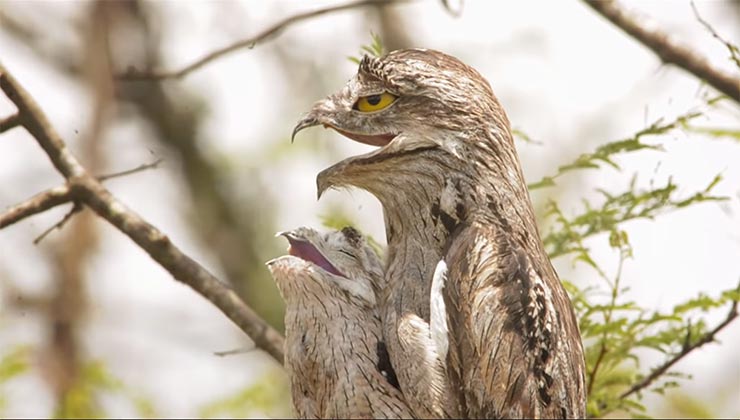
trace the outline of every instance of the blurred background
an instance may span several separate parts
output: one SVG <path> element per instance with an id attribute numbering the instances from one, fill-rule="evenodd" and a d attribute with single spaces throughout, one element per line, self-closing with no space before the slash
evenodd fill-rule
<path id="1" fill-rule="evenodd" d="M 282 327 L 282 302 L 263 263 L 285 252 L 286 244 L 273 233 L 303 225 L 321 227 L 349 220 L 383 243 L 382 209 L 372 196 L 359 190 L 329 192 L 317 203 L 314 175 L 337 160 L 372 149 L 321 129 L 306 130 L 290 144 L 292 126 L 314 101 L 338 89 L 357 69 L 351 57 L 377 33 L 387 48 L 422 47 L 446 51 L 478 69 L 489 80 L 515 127 L 534 141 L 517 143 L 526 178 L 534 182 L 608 141 L 629 137 L 662 117 L 666 121 L 699 108 L 701 125 L 738 130 L 740 108 L 729 100 L 707 109 L 706 98 L 715 94 L 692 75 L 659 62 L 657 57 L 580 2 L 517 1 L 513 2 L 466 1 L 457 17 L 436 0 L 353 8 L 295 23 L 270 40 L 228 55 L 180 79 L 160 81 L 115 81 L 111 76 L 128 70 L 176 70 L 209 52 L 255 34 L 287 16 L 334 4 L 339 1 L 247 1 L 164 2 L 3 1 L 0 5 L 0 59 L 40 104 L 52 123 L 93 174 L 117 172 L 162 159 L 157 168 L 107 182 L 112 192 L 217 276 L 233 284 L 246 301 L 276 328 Z M 98 416 L 131 417 L 287 416 L 291 412 L 286 378 L 280 367 L 205 299 L 172 278 L 124 235 L 86 210 L 35 246 L 33 240 L 63 217 L 69 207 L 61 207 L 0 230 L 0 417 Z M 556 200 L 567 215 L 582 209 L 581 199 L 598 199 L 596 188 L 621 190 L 636 173 L 637 184 L 663 183 L 670 177 L 687 196 L 704 188 L 719 172 L 723 178 L 712 193 L 731 198 L 718 204 L 711 202 L 625 225 L 635 252 L 621 273 L 630 298 L 649 308 L 665 309 L 700 292 L 710 294 L 733 287 L 740 276 L 740 143 L 731 137 L 710 137 L 678 131 L 657 140 L 665 150 L 646 152 L 618 161 L 623 170 L 580 171 L 559 178 L 557 186 L 532 193 L 540 213 L 548 199 Z M 740 417 L 740 323 L 720 333 L 721 345 L 707 345 L 683 360 L 677 368 L 694 376 L 666 396 L 646 395 L 649 415 Z M 0 210 L 63 182 L 33 139 L 22 129 L 0 135 Z M 710 59 L 716 66 L 735 73 L 726 49 L 696 20 L 688 0 L 624 2 L 629 8 L 654 18 L 660 26 Z M 703 18 L 730 41 L 740 42 L 740 1 L 702 1 L 695 3 Z M 599 281 L 593 271 L 564 257 L 553 261 L 562 277 L 582 287 Z M 586 242 L 607 272 L 618 264 L 604 234 Z M 14 112 L 11 102 L 1 97 L 0 118 Z M 642 363 L 647 368 L 663 358 L 647 352 Z M 723 319 L 725 310 L 707 316 L 710 323 Z M 234 349 L 247 350 L 227 357 L 213 354 Z"/>

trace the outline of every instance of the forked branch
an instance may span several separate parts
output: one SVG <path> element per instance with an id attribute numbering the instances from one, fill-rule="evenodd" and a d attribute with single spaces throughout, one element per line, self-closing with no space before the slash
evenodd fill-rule
<path id="1" fill-rule="evenodd" d="M 108 191 L 97 178 L 89 173 L 69 150 L 64 142 L 51 125 L 35 101 L 0 63 L 0 88 L 18 109 L 16 124 L 22 125 L 36 140 L 45 152 L 54 166 L 66 179 L 66 185 L 42 193 L 0 214 L 0 228 L 63 203 L 72 201 L 87 206 L 130 238 L 173 276 L 177 280 L 186 284 L 213 303 L 252 339 L 257 347 L 265 351 L 279 362 L 283 361 L 282 336 L 257 315 L 250 307 L 245 304 L 229 285 L 220 281 L 203 267 L 180 250 L 165 234 L 128 208 Z"/>

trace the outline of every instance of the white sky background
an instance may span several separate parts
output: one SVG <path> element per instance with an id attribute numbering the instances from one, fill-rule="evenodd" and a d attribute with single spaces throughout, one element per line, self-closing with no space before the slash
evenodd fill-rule
<path id="1" fill-rule="evenodd" d="M 579 2 L 493 2 L 468 0 L 460 18 L 452 18 L 434 1 L 403 5 L 406 29 L 421 46 L 447 51 L 475 67 L 489 79 L 513 123 L 543 145 L 518 144 L 526 178 L 536 180 L 603 142 L 629 136 L 660 117 L 670 118 L 700 106 L 700 82 L 683 71 L 661 65 L 656 57 Z M 89 268 L 92 309 L 83 340 L 88 358 L 105 360 L 113 373 L 157 402 L 162 416 L 195 416 L 202 405 L 251 384 L 275 364 L 257 352 L 220 359 L 211 353 L 245 345 L 244 337 L 224 316 L 194 292 L 170 279 L 146 254 L 107 224 L 99 223 L 102 240 L 99 256 Z M 732 197 L 731 202 L 702 204 L 649 221 L 636 221 L 625 225 L 637 256 L 626 265 L 622 281 L 631 288 L 629 297 L 648 307 L 665 309 L 702 291 L 713 294 L 736 284 L 740 275 L 740 144 L 677 134 L 664 141 L 667 153 L 645 152 L 620 160 L 624 172 L 609 170 L 582 172 L 562 180 L 571 187 L 560 204 L 567 213 L 581 210 L 580 197 L 597 198 L 593 186 L 621 192 L 634 171 L 644 186 L 653 178 L 658 185 L 671 175 L 686 196 L 704 187 L 720 171 L 725 179 L 713 192 Z M 279 46 L 304 55 L 325 67 L 327 83 L 338 89 L 356 68 L 345 58 L 370 40 L 363 12 L 355 9 L 296 24 L 274 40 L 219 60 L 179 82 L 205 97 L 211 116 L 201 136 L 215 155 L 248 159 L 269 141 L 286 141 L 297 118 L 316 100 L 286 90 L 277 77 L 271 49 Z M 254 1 L 158 3 L 166 62 L 171 68 L 187 63 L 206 52 L 252 34 L 287 15 L 336 2 Z M 378 238 L 384 238 L 380 206 L 364 191 L 331 192 L 319 202 L 315 201 L 315 173 L 332 163 L 303 152 L 283 158 L 268 174 L 280 201 L 279 228 L 321 224 L 319 216 L 335 203 L 356 213 L 363 228 Z M 110 182 L 109 187 L 127 204 L 165 232 L 192 257 L 218 273 L 216 259 L 189 234 L 181 207 L 188 202 L 173 158 L 160 169 Z M 0 59 L 32 94 L 73 149 L 77 132 L 87 128 L 91 99 L 86 88 L 58 74 L 0 31 Z M 45 253 L 30 241 L 65 214 L 61 208 L 0 231 L 0 278 L 30 293 L 43 294 L 53 280 L 43 262 Z M 0 135 L 0 210 L 61 181 L 37 146 L 21 129 Z M 705 346 L 676 367 L 695 376 L 682 390 L 715 399 L 718 385 L 740 397 L 740 324 L 734 324 L 718 336 L 724 344 Z M 629 6 L 657 19 L 661 26 L 731 72 L 726 50 L 695 20 L 688 1 L 628 2 Z M 126 169 L 151 160 L 149 129 L 133 124 L 115 126 L 108 136 L 110 170 Z M 5 385 L 8 417 L 49 416 L 54 400 L 40 376 L 29 375 Z M 3 313 L 0 306 L 0 351 L 19 343 L 39 345 L 46 337 L 38 316 Z M 719 1 L 697 3 L 704 18 L 729 40 L 740 41 L 737 11 Z M 317 128 L 299 137 L 296 142 L 339 142 L 343 158 L 371 149 Z M 708 126 L 738 128 L 740 109 L 728 103 L 701 122 Z M 47 3 L 24 3 L 22 11 L 47 8 L 47 14 L 82 14 L 85 2 Z M 614 257 L 603 234 L 588 242 L 597 260 L 612 270 Z M 554 261 L 562 277 L 589 282 L 593 272 L 572 268 L 566 257 Z M 111 416 L 134 415 L 131 407 L 116 399 L 105 401 Z M 740 416 L 740 404 L 726 397 L 716 413 L 725 416 Z M 0 117 L 12 110 L 4 98 L 0 100 Z M 311 84 L 301 68 L 290 71 Z M 45 246 L 65 246 L 50 236 Z M 648 353 L 645 368 L 659 361 Z M 710 320 L 717 321 L 726 314 L 723 310 Z"/>

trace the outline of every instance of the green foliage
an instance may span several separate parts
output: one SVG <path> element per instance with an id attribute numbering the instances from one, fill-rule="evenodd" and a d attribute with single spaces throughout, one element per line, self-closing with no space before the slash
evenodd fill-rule
<path id="1" fill-rule="evenodd" d="M 584 262 L 596 272 L 601 281 L 579 288 L 568 282 L 564 282 L 574 305 L 584 343 L 587 368 L 588 412 L 589 417 L 620 416 L 645 417 L 646 409 L 641 402 L 644 391 L 664 394 L 667 390 L 681 386 L 679 381 L 691 378 L 672 368 L 684 356 L 700 346 L 713 341 L 716 332 L 735 319 L 740 288 L 726 290 L 713 297 L 704 293 L 675 305 L 670 311 L 663 312 L 646 309 L 627 297 L 628 288 L 622 286 L 622 267 L 634 254 L 624 223 L 638 219 L 652 220 L 671 211 L 688 208 L 703 202 L 728 200 L 711 192 L 723 180 L 719 173 L 702 189 L 691 194 L 680 194 L 678 185 L 670 178 L 662 185 L 637 188 L 637 174 L 633 174 L 625 190 L 611 194 L 601 187 L 596 189 L 600 196 L 599 204 L 583 198 L 583 210 L 568 216 L 553 199 L 547 202 L 545 217 L 551 224 L 542 239 L 551 258 L 570 256 L 574 262 Z M 556 173 L 530 185 L 530 189 L 554 186 L 557 179 L 565 174 L 587 169 L 604 170 L 604 166 L 620 170 L 617 160 L 642 151 L 662 151 L 660 144 L 645 143 L 647 137 L 668 134 L 675 130 L 699 131 L 689 124 L 703 113 L 688 112 L 667 123 L 658 121 L 631 137 L 597 147 L 595 151 L 581 155 L 573 162 L 559 167 Z M 618 255 L 618 267 L 614 276 L 609 276 L 592 257 L 586 242 L 600 233 L 607 233 L 608 244 Z M 729 305 L 732 309 L 723 322 L 713 328 L 708 327 L 704 316 Z M 640 356 L 646 352 L 657 352 L 663 355 L 664 362 L 648 370 L 640 366 Z M 736 130 L 723 130 L 722 132 L 702 131 L 707 135 L 716 137 Z M 713 106 L 720 99 L 710 99 L 706 105 Z"/>
<path id="2" fill-rule="evenodd" d="M 278 418 L 286 418 L 291 415 L 288 383 L 284 372 L 269 372 L 259 382 L 236 393 L 208 404 L 201 408 L 199 415 L 203 418 L 219 418 L 223 417 L 244 418 L 258 416 L 268 416 Z"/>
<path id="3" fill-rule="evenodd" d="M 139 417 L 146 418 L 156 418 L 157 414 L 153 403 L 148 399 L 116 378 L 105 366 L 102 362 L 94 361 L 87 364 L 81 369 L 80 376 L 76 382 L 63 398 L 54 415 L 55 418 L 102 418 L 107 417 L 98 403 L 98 397 L 103 393 L 119 395 L 128 400 L 134 407 Z"/>
<path id="4" fill-rule="evenodd" d="M 681 357 L 703 343 L 710 333 L 703 315 L 711 309 L 721 307 L 738 300 L 738 289 L 727 290 L 714 298 L 702 294 L 697 297 L 676 305 L 668 312 L 652 311 L 641 307 L 635 302 L 625 298 L 626 289 L 618 289 L 618 278 L 614 283 L 610 300 L 604 304 L 594 289 L 579 291 L 569 284 L 586 350 L 587 374 L 589 395 L 588 414 L 592 417 L 602 417 L 616 412 L 636 416 L 645 415 L 645 409 L 640 403 L 643 390 L 664 394 L 666 390 L 680 386 L 678 379 L 691 379 L 685 374 L 661 369 L 664 365 Z M 638 352 L 645 350 L 655 351 L 664 355 L 665 363 L 646 372 L 641 369 Z M 648 377 L 655 378 L 635 392 L 629 391 Z"/>
<path id="5" fill-rule="evenodd" d="M 385 48 L 379 35 L 371 31 L 370 35 L 371 37 L 371 43 L 366 45 L 361 46 L 358 57 L 354 56 L 349 56 L 348 59 L 354 63 L 360 65 L 361 57 L 365 55 L 369 55 L 372 57 L 378 57 L 382 56 L 386 53 Z"/>
<path id="6" fill-rule="evenodd" d="M 30 349 L 25 346 L 19 346 L 14 349 L 0 358 L 0 418 L 4 417 L 3 413 L 7 404 L 2 388 L 7 382 L 27 372 L 29 368 L 29 361 Z"/>
<path id="7" fill-rule="evenodd" d="M 568 219 L 555 201 L 549 201 L 546 208 L 546 217 L 552 218 L 554 223 L 542 240 L 551 258 L 573 253 L 577 255 L 576 259 L 595 265 L 588 255 L 588 250 L 583 244 L 583 240 L 599 233 L 609 232 L 612 239 L 616 234 L 627 236 L 624 232 L 618 233 L 618 227 L 625 222 L 636 219 L 653 219 L 662 214 L 706 201 L 723 201 L 729 198 L 712 195 L 711 191 L 722 179 L 721 175 L 715 176 L 704 189 L 687 196 L 679 196 L 677 185 L 670 178 L 662 187 L 636 188 L 637 174 L 634 174 L 626 190 L 615 195 L 602 189 L 595 190 L 605 198 L 603 203 L 598 207 L 586 200 L 583 201 L 584 211 Z"/>
<path id="8" fill-rule="evenodd" d="M 615 157 L 628 153 L 644 150 L 663 150 L 661 146 L 648 144 L 643 141 L 652 136 L 665 135 L 676 129 L 686 128 L 690 121 L 704 114 L 693 111 L 679 116 L 670 122 L 664 123 L 662 119 L 656 121 L 648 127 L 636 133 L 630 138 L 614 141 L 600 146 L 593 152 L 580 155 L 575 161 L 559 167 L 555 174 L 547 176 L 536 182 L 529 184 L 528 188 L 532 190 L 554 186 L 556 179 L 569 172 L 584 169 L 600 169 L 603 163 L 619 171 L 620 167 L 615 161 Z M 710 105 L 713 100 L 709 100 Z"/>
<path id="9" fill-rule="evenodd" d="M 734 129 L 711 127 L 701 127 L 690 125 L 687 130 L 700 134 L 705 134 L 713 138 L 728 138 L 740 142 L 740 130 Z"/>
<path id="10" fill-rule="evenodd" d="M 519 140 L 525 143 L 527 143 L 541 145 L 542 143 L 538 141 L 533 139 L 526 133 L 520 129 L 514 128 L 512 128 L 512 134 L 516 140 Z"/>

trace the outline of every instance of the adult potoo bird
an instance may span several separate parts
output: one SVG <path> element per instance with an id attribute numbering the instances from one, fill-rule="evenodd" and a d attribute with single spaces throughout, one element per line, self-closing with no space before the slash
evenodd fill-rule
<path id="1" fill-rule="evenodd" d="M 312 229 L 300 228 L 283 234 L 290 242 L 289 255 L 272 260 L 267 264 L 286 303 L 285 326 L 285 365 L 290 377 L 292 400 L 299 418 L 409 418 L 411 414 L 399 390 L 382 340 L 381 324 L 374 289 L 384 282 L 381 261 L 358 232 L 351 228 L 322 235 Z"/>
<path id="2" fill-rule="evenodd" d="M 342 90 L 316 103 L 293 132 L 318 124 L 335 129 L 346 137 L 381 148 L 368 154 L 349 158 L 321 172 L 317 179 L 319 195 L 328 188 L 355 186 L 373 193 L 383 205 L 388 243 L 385 292 L 380 295 L 384 336 L 404 397 L 416 415 L 449 416 L 457 412 L 464 417 L 581 417 L 585 416 L 584 356 L 573 308 L 544 250 L 512 138 L 508 119 L 487 81 L 477 71 L 453 57 L 437 51 L 412 49 L 395 51 L 378 58 L 364 57 L 357 73 Z M 429 383 L 438 384 L 437 363 L 428 363 L 429 356 L 418 348 L 430 339 L 444 370 L 443 390 L 428 390 Z M 442 310 L 447 323 L 435 323 L 433 309 Z"/>

